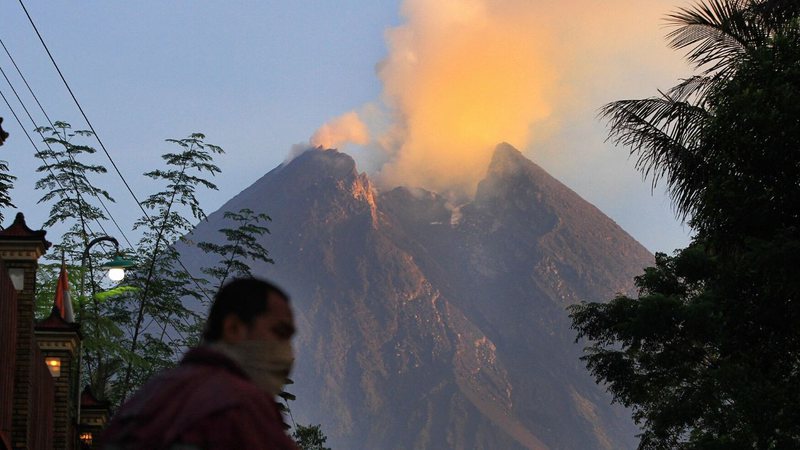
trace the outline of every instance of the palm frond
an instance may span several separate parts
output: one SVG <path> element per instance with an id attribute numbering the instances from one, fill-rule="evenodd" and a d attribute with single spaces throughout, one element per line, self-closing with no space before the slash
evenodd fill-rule
<path id="1" fill-rule="evenodd" d="M 697 191 L 702 188 L 702 182 L 697 179 L 697 169 L 703 159 L 698 152 L 698 143 L 701 126 L 708 116 L 708 111 L 687 101 L 679 100 L 663 93 L 661 97 L 638 100 L 623 100 L 607 104 L 601 109 L 600 117 L 610 122 L 609 141 L 630 148 L 630 154 L 636 158 L 635 165 L 645 178 L 650 178 L 653 190 L 663 178 L 666 182 L 668 190 L 675 201 L 677 213 L 682 220 L 691 215 Z"/>
<path id="2" fill-rule="evenodd" d="M 667 91 L 667 95 L 676 101 L 683 102 L 687 102 L 694 101 L 698 106 L 702 106 L 706 99 L 706 96 L 717 80 L 713 77 L 696 75 L 686 79 L 682 79 L 680 83 Z"/>
<path id="3" fill-rule="evenodd" d="M 683 8 L 667 16 L 667 24 L 676 28 L 666 35 L 671 48 L 678 49 L 690 48 L 687 58 L 699 68 L 704 68 L 704 74 L 720 73 L 727 74 L 732 64 L 743 55 L 757 42 L 763 42 L 764 32 L 759 27 L 753 26 L 745 13 L 749 0 L 708 0 L 708 3 L 699 3 L 687 8 Z"/>

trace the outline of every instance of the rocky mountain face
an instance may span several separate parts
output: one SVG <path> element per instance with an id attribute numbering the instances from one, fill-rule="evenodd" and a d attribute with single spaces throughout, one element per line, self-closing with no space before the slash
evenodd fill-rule
<path id="1" fill-rule="evenodd" d="M 588 377 L 564 307 L 580 300 L 600 301 L 631 290 L 633 277 L 652 262 L 652 255 L 605 215 L 507 144 L 500 144 L 473 201 L 454 207 L 437 193 L 401 187 L 378 194 L 365 174 L 359 174 L 351 157 L 333 150 L 311 150 L 276 168 L 235 197 L 194 230 L 191 241 L 221 240 L 217 230 L 226 226 L 221 213 L 246 208 L 272 215 L 271 233 L 262 240 L 277 263 L 253 267 L 255 272 L 278 282 L 292 295 L 299 331 L 295 344 L 298 357 L 290 391 L 298 396 L 292 407 L 297 423 L 320 423 L 333 449 L 619 449 L 635 447 L 636 430 L 626 410 L 610 406 L 610 397 Z M 183 249 L 193 271 L 214 263 L 196 249 Z"/>

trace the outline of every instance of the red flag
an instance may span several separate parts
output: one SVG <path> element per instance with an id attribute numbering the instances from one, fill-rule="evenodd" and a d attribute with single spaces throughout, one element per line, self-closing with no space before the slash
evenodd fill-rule
<path id="1" fill-rule="evenodd" d="M 66 321 L 70 323 L 74 323 L 74 315 L 71 302 L 69 284 L 67 271 L 65 265 L 62 264 L 55 293 L 55 306 L 59 309 L 61 317 Z"/>

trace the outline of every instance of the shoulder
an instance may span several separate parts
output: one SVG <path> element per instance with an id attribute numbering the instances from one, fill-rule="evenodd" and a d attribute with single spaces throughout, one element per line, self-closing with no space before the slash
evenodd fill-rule
<path id="1" fill-rule="evenodd" d="M 156 375 L 125 405 L 118 415 L 124 417 L 128 415 L 137 415 L 146 410 L 160 410 L 164 405 L 181 404 L 191 409 L 223 408 L 244 402 L 266 399 L 257 388 L 233 361 L 219 353 L 204 347 L 189 350 L 179 366 Z"/>
<path id="2" fill-rule="evenodd" d="M 253 384 L 235 364 L 223 355 L 204 348 L 198 348 L 190 351 L 178 367 L 162 373 L 152 379 L 117 413 L 104 437 L 104 442 L 133 442 L 155 448 L 190 436 L 207 438 L 215 433 L 214 428 L 205 428 L 212 422 L 230 429 L 239 429 L 242 415 L 250 416 L 243 423 L 254 421 L 262 423 L 282 422 L 273 399 Z"/>
<path id="3" fill-rule="evenodd" d="M 190 428 L 181 437 L 181 441 L 201 445 L 205 448 L 221 449 L 236 448 L 280 450 L 297 450 L 296 446 L 286 433 L 282 419 L 275 406 L 270 407 L 254 408 L 243 407 L 227 409 L 217 414 L 207 417 Z"/>

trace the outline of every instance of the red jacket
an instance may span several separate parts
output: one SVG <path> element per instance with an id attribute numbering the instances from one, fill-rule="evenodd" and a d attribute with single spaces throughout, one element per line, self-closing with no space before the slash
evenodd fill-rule
<path id="1" fill-rule="evenodd" d="M 188 351 L 178 367 L 162 373 L 152 379 L 118 411 L 102 438 L 104 449 L 167 449 L 181 444 L 202 449 L 242 449 L 297 450 L 297 446 L 285 433 L 281 415 L 274 400 L 254 384 L 236 364 L 225 356 L 207 348 L 201 347 Z"/>

